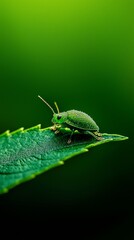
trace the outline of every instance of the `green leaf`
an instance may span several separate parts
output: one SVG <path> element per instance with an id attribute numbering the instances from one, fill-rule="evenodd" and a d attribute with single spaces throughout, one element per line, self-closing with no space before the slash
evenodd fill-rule
<path id="1" fill-rule="evenodd" d="M 29 180 L 33 178 L 37 175 L 42 173 L 52 168 L 63 164 L 65 160 L 66 160 L 78 154 L 86 152 L 89 148 L 105 143 L 112 141 L 116 141 L 125 140 L 129 138 L 127 137 L 115 134 L 110 134 L 102 133 L 103 140 L 98 141 L 90 135 L 86 135 L 75 133 L 72 137 L 72 141 L 69 145 L 67 142 L 71 133 L 68 132 L 56 134 L 51 129 L 51 127 L 42 130 L 40 124 L 32 128 L 24 130 L 23 128 L 11 133 L 8 131 L 0 135 L 0 193 L 5 193 L 10 189 L 23 182 Z"/>

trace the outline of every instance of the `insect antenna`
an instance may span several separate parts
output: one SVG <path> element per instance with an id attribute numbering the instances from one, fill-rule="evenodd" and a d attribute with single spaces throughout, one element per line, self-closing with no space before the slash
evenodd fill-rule
<path id="1" fill-rule="evenodd" d="M 55 104 L 58 114 L 60 113 L 59 108 L 56 102 L 53 103 Z"/>
<path id="2" fill-rule="evenodd" d="M 50 108 L 53 113 L 54 114 L 55 114 L 54 110 L 42 97 L 38 95 L 39 98 Z"/>

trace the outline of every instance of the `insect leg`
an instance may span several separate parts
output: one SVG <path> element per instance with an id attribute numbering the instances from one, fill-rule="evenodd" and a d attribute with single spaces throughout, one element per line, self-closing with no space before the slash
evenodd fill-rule
<path id="1" fill-rule="evenodd" d="M 73 128 L 70 135 L 70 136 L 67 142 L 69 145 L 71 143 L 71 139 L 73 134 L 75 130 Z"/>
<path id="2" fill-rule="evenodd" d="M 90 134 L 91 135 L 98 140 L 102 140 L 101 133 L 99 133 L 96 131 L 97 132 L 92 132 L 88 130 L 89 131 L 85 131 L 85 134 Z"/>
<path id="3" fill-rule="evenodd" d="M 52 129 L 55 133 L 56 134 L 57 134 L 61 131 L 59 130 L 61 127 L 61 125 L 56 124 L 58 125 L 54 124 L 51 128 L 51 131 Z"/>

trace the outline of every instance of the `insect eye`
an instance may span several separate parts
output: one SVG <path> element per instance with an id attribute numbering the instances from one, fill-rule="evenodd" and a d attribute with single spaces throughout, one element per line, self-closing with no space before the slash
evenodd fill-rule
<path id="1" fill-rule="evenodd" d="M 58 114 L 57 119 L 60 120 L 61 118 L 60 114 L 59 116 Z"/>

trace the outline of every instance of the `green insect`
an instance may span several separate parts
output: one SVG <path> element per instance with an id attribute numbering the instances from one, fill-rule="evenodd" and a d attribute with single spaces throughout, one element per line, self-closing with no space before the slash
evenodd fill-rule
<path id="1" fill-rule="evenodd" d="M 55 113 L 53 108 L 40 96 L 38 96 L 51 110 L 53 113 L 52 123 L 54 124 L 53 128 L 52 128 L 56 133 L 60 132 L 61 129 L 66 128 L 71 130 L 71 134 L 69 140 L 68 138 L 68 143 L 71 143 L 71 138 L 74 132 L 77 131 L 80 133 L 84 134 L 88 134 L 91 135 L 98 140 L 100 140 L 102 139 L 101 135 L 103 134 L 99 133 L 99 128 L 94 120 L 87 114 L 83 112 L 75 110 L 71 110 L 64 112 L 60 112 L 58 106 L 56 102 L 54 102 L 55 105 L 58 113 Z"/>

